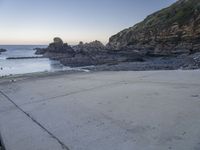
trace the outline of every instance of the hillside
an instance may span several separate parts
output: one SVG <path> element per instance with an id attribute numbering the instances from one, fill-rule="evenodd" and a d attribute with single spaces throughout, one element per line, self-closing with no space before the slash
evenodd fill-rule
<path id="1" fill-rule="evenodd" d="M 113 36 L 109 39 L 109 43 L 107 44 L 108 48 L 116 50 L 126 49 L 133 50 L 137 50 L 141 53 L 150 54 L 169 55 L 172 54 L 189 53 L 193 53 L 200 50 L 200 0 L 180 0 L 175 3 L 171 5 L 171 6 L 161 10 L 150 15 L 143 21 L 131 27 L 120 32 Z"/>

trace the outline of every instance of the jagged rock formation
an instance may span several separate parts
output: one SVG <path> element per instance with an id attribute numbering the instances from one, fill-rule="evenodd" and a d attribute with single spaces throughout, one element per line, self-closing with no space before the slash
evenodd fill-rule
<path id="1" fill-rule="evenodd" d="M 49 44 L 48 48 L 47 46 L 47 51 L 51 53 L 74 53 L 74 51 L 67 43 L 63 43 L 62 39 L 61 39 L 57 37 L 55 39 L 54 37 L 54 42 Z"/>
<path id="2" fill-rule="evenodd" d="M 109 39 L 109 43 L 107 45 L 108 48 L 116 50 L 137 50 L 143 54 L 148 54 L 167 55 L 185 53 L 194 53 L 200 50 L 200 0 L 180 0 L 175 3 L 169 7 L 161 10 L 148 16 L 145 20 L 129 28 L 124 30 L 113 36 Z"/>
<path id="3" fill-rule="evenodd" d="M 72 47 L 70 47 L 67 43 L 63 43 L 62 39 L 61 39 L 57 37 L 55 39 L 54 37 L 54 42 L 49 44 L 50 45 L 46 48 L 38 48 L 34 49 L 36 50 L 35 54 L 39 55 L 43 55 L 49 57 L 57 57 L 57 56 L 59 57 L 63 55 L 63 57 L 67 57 L 65 56 L 68 55 L 71 57 L 75 54 L 75 52 Z"/>
<path id="4" fill-rule="evenodd" d="M 91 42 L 89 43 L 85 43 L 81 42 L 77 45 L 72 47 L 75 51 L 75 53 L 74 57 L 68 58 L 63 58 L 58 60 L 60 60 L 62 64 L 69 66 L 74 66 L 72 67 L 81 66 L 97 65 L 104 64 L 111 64 L 120 62 L 131 61 L 142 61 L 142 60 L 141 56 L 134 52 L 131 52 L 131 55 L 130 53 L 126 51 L 126 53 L 120 51 L 116 52 L 117 51 L 108 50 L 101 42 L 96 40 L 96 41 Z"/>
<path id="5" fill-rule="evenodd" d="M 81 42 L 83 41 L 79 42 L 79 44 L 73 47 L 75 51 L 79 52 L 82 51 L 89 52 L 100 51 L 108 49 L 105 47 L 107 46 L 105 46 L 99 41 L 95 40 L 95 41 L 89 43 L 85 43 Z"/>
<path id="6" fill-rule="evenodd" d="M 8 50 L 4 49 L 0 49 L 0 52 L 6 52 Z"/>
<path id="7" fill-rule="evenodd" d="M 68 44 L 64 44 L 60 38 L 54 38 L 54 42 L 50 44 L 47 48 L 39 49 L 41 48 L 36 48 L 36 54 L 42 55 L 51 59 L 59 60 L 61 63 L 67 66 L 71 66 L 75 67 L 80 66 L 97 65 L 102 64 L 110 64 L 119 62 L 130 61 L 140 61 L 142 60 L 141 56 L 136 53 L 132 51 L 127 51 L 125 52 L 121 51 L 115 52 L 117 51 L 107 50 L 106 48 L 100 41 L 96 41 L 88 43 L 85 43 L 81 42 L 77 45 L 72 48 Z"/>

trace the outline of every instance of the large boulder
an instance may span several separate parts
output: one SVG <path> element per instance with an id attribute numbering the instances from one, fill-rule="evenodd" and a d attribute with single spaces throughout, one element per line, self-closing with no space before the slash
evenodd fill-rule
<path id="1" fill-rule="evenodd" d="M 61 38 L 57 37 L 55 37 L 54 40 L 54 44 L 63 45 L 63 42 Z"/>
<path id="2" fill-rule="evenodd" d="M 53 41 L 55 42 L 48 44 L 50 45 L 46 48 L 41 48 L 43 49 L 39 48 L 36 48 L 36 53 L 34 54 L 44 54 L 49 53 L 47 54 L 51 53 L 55 53 L 51 55 L 55 55 L 59 53 L 66 53 L 74 55 L 73 54 L 75 53 L 72 47 L 67 44 L 68 43 L 63 43 L 62 39 L 57 37 L 56 38 L 55 37 Z"/>

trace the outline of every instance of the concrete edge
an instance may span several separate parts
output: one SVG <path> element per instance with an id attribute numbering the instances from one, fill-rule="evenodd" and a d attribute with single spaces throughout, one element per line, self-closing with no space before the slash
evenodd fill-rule
<path id="1" fill-rule="evenodd" d="M 47 77 L 52 77 L 62 75 L 66 75 L 75 74 L 82 73 L 86 73 L 88 72 L 80 71 L 76 71 L 72 70 L 70 71 L 66 71 L 50 72 L 42 72 L 34 73 L 22 74 L 10 76 L 4 77 L 0 77 L 0 84 L 6 84 L 12 82 L 14 82 L 24 80 L 39 78 L 43 78 L 49 76 Z"/>
<path id="2" fill-rule="evenodd" d="M 0 131 L 0 150 L 6 150 L 5 147 L 5 145 Z"/>

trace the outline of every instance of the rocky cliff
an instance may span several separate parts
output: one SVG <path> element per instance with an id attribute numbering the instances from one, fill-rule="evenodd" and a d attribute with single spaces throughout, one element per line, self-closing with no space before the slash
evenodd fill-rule
<path id="1" fill-rule="evenodd" d="M 166 55 L 185 53 L 194 53 L 200 50 L 200 0 L 180 0 L 175 3 L 171 5 L 171 6 L 161 10 L 150 15 L 143 21 L 129 28 L 124 30 L 113 36 L 109 39 L 109 43 L 107 45 L 108 48 L 116 50 L 138 50 L 141 54 Z"/>

